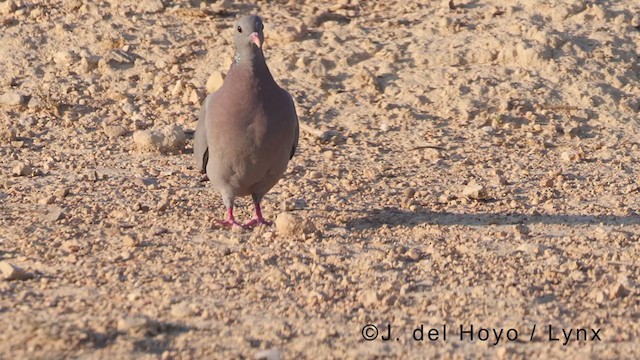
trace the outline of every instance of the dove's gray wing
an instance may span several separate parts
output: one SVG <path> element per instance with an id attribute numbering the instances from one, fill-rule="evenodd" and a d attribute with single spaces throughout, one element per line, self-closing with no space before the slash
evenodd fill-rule
<path id="1" fill-rule="evenodd" d="M 193 155 L 197 170 L 204 174 L 205 173 L 209 155 L 207 142 L 206 119 L 206 106 L 207 98 L 203 103 L 200 111 L 197 126 L 194 134 L 194 138 Z"/>

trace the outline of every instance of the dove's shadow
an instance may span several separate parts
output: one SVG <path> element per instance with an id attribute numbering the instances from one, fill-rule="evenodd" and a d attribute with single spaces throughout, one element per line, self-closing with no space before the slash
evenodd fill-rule
<path id="1" fill-rule="evenodd" d="M 535 215 L 518 213 L 460 213 L 438 212 L 415 212 L 405 211 L 398 209 L 388 208 L 369 212 L 366 216 L 353 219 L 347 223 L 347 228 L 353 230 L 374 229 L 385 225 L 389 227 L 402 226 L 414 227 L 421 224 L 440 225 L 454 225 L 477 226 L 529 224 L 583 225 L 600 224 L 612 226 L 627 225 L 640 225 L 640 216 L 636 215 L 623 216 L 605 215 L 558 214 L 552 215 L 539 214 Z"/>

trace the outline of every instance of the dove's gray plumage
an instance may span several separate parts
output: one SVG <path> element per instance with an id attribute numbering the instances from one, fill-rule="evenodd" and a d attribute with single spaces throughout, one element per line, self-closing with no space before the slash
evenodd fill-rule
<path id="1" fill-rule="evenodd" d="M 295 152 L 299 134 L 298 120 L 292 97 L 275 82 L 266 64 L 261 47 L 264 40 L 262 20 L 256 15 L 242 17 L 234 27 L 236 48 L 233 63 L 220 89 L 208 96 L 203 103 L 194 137 L 194 155 L 197 168 L 206 173 L 212 185 L 221 195 L 228 212 L 228 218 L 224 223 L 230 225 L 237 224 L 233 217 L 233 205 L 235 197 L 252 195 L 256 209 L 256 216 L 249 224 L 265 223 L 260 210 L 260 202 L 263 196 L 276 184 L 285 172 L 288 162 Z"/>

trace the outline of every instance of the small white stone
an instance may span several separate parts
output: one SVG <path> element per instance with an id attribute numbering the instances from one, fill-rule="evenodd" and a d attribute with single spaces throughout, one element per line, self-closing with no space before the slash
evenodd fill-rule
<path id="1" fill-rule="evenodd" d="M 474 183 L 472 183 L 466 186 L 465 186 L 462 192 L 462 196 L 465 197 L 478 200 L 486 198 L 486 189 L 481 185 Z"/>
<path id="2" fill-rule="evenodd" d="M 141 151 L 159 151 L 162 147 L 164 136 L 157 132 L 149 130 L 140 130 L 133 133 L 133 140 L 137 147 Z"/>
<path id="3" fill-rule="evenodd" d="M 77 54 L 76 54 L 72 51 L 62 50 L 64 51 L 59 51 L 54 54 L 53 59 L 56 64 L 64 66 L 69 66 L 75 63 L 79 58 Z"/>
<path id="4" fill-rule="evenodd" d="M 27 164 L 23 163 L 18 163 L 17 165 L 13 167 L 12 172 L 15 176 L 29 176 L 33 174 L 33 170 L 32 167 Z"/>
<path id="5" fill-rule="evenodd" d="M 162 152 L 177 153 L 181 152 L 184 150 L 186 143 L 186 136 L 183 129 L 179 126 L 174 124 L 166 127 L 162 130 L 163 139 L 162 142 Z"/>
<path id="6" fill-rule="evenodd" d="M 254 360 L 281 360 L 282 358 L 282 353 L 279 349 L 273 348 L 269 349 L 268 349 L 257 352 L 254 356 Z"/>
<path id="7" fill-rule="evenodd" d="M 161 11 L 165 9 L 163 2 L 160 0 L 138 0 L 138 11 L 145 13 L 156 13 Z"/>
<path id="8" fill-rule="evenodd" d="M 12 0 L 7 0 L 7 1 L 0 3 L 0 15 L 8 15 L 16 11 L 17 7 L 14 1 Z"/>
<path id="9" fill-rule="evenodd" d="M 212 93 L 218 90 L 222 85 L 224 81 L 224 74 L 218 71 L 214 71 L 209 77 L 206 84 L 206 89 L 208 93 Z"/>
<path id="10" fill-rule="evenodd" d="M 8 262 L 4 261 L 0 261 L 0 274 L 2 278 L 7 281 L 16 280 L 25 280 L 33 278 L 33 275 L 30 274 L 18 267 L 13 265 Z"/>
<path id="11" fill-rule="evenodd" d="M 309 234 L 315 232 L 316 230 L 315 226 L 311 221 L 303 219 L 300 217 L 289 212 L 281 212 L 276 218 L 275 223 L 277 231 L 279 234 L 292 236 L 295 235 Z"/>
<path id="12" fill-rule="evenodd" d="M 25 100 L 24 97 L 16 92 L 9 92 L 2 95 L 0 95 L 0 105 L 12 106 L 16 106 L 21 105 L 23 104 Z"/>

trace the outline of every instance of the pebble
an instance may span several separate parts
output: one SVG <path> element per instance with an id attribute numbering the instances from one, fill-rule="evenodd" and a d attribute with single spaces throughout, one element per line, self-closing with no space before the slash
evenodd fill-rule
<path id="1" fill-rule="evenodd" d="M 276 218 L 275 223 L 276 229 L 279 234 L 291 236 L 294 235 L 310 234 L 316 231 L 315 225 L 309 220 L 306 220 L 300 217 L 289 212 L 281 212 Z"/>
<path id="2" fill-rule="evenodd" d="M 14 166 L 12 170 L 12 174 L 15 176 L 29 176 L 33 174 L 33 168 L 29 165 L 25 163 L 19 163 Z"/>
<path id="3" fill-rule="evenodd" d="M 79 241 L 77 240 L 68 240 L 64 242 L 63 242 L 60 248 L 65 251 L 69 253 L 74 253 L 79 251 L 82 247 Z"/>
<path id="4" fill-rule="evenodd" d="M 8 15 L 16 11 L 17 7 L 14 1 L 12 0 L 8 0 L 0 4 L 0 15 Z"/>
<path id="5" fill-rule="evenodd" d="M 51 204 L 54 202 L 55 202 L 56 197 L 53 195 L 48 195 L 38 200 L 38 204 L 47 205 L 47 204 Z"/>
<path id="6" fill-rule="evenodd" d="M 69 189 L 65 188 L 60 188 L 53 192 L 53 195 L 56 197 L 61 199 L 67 197 L 68 194 L 69 196 Z"/>
<path id="7" fill-rule="evenodd" d="M 181 126 L 175 125 L 170 125 L 162 129 L 162 134 L 164 135 L 163 142 L 163 152 L 178 153 L 183 151 L 186 145 L 186 136 Z"/>
<path id="8" fill-rule="evenodd" d="M 79 57 L 75 52 L 67 50 L 62 50 L 64 51 L 59 51 L 55 53 L 53 57 L 53 61 L 58 65 L 67 66 L 69 66 L 75 63 L 79 58 Z"/>
<path id="9" fill-rule="evenodd" d="M 160 133 L 156 131 L 148 130 L 138 130 L 133 133 L 133 140 L 137 147 L 139 151 L 160 152 L 162 147 L 162 144 L 164 136 Z"/>
<path id="10" fill-rule="evenodd" d="M 554 183 L 554 179 L 552 178 L 544 178 L 546 179 L 542 179 L 539 184 L 541 186 L 539 187 L 544 187 L 548 188 L 549 187 L 553 187 Z"/>
<path id="11" fill-rule="evenodd" d="M 208 93 L 212 93 L 218 90 L 222 85 L 224 81 L 224 77 L 225 77 L 223 73 L 218 71 L 214 71 L 209 77 L 206 83 L 206 89 Z"/>
<path id="12" fill-rule="evenodd" d="M 184 86 L 183 82 L 182 80 L 178 80 L 171 91 L 171 95 L 176 96 L 181 92 Z"/>
<path id="13" fill-rule="evenodd" d="M 25 98 L 21 95 L 16 92 L 8 92 L 1 95 L 0 96 L 0 105 L 13 106 L 17 106 L 21 105 L 25 102 Z"/>
<path id="14" fill-rule="evenodd" d="M 0 128 L 0 144 L 7 144 L 11 142 L 16 140 L 16 133 L 15 129 L 6 127 L 2 127 L 4 128 Z"/>
<path id="15" fill-rule="evenodd" d="M 6 261 L 0 261 L 0 274 L 3 280 L 7 281 L 18 280 L 27 280 L 33 278 L 33 275 L 16 266 L 13 265 Z"/>
<path id="16" fill-rule="evenodd" d="M 142 12 L 143 13 L 156 13 L 160 12 L 165 9 L 163 2 L 160 0 L 138 0 L 138 11 Z"/>
<path id="17" fill-rule="evenodd" d="M 128 130 L 123 126 L 117 125 L 107 125 L 103 127 L 103 132 L 110 138 L 115 138 L 123 136 L 127 133 Z"/>
<path id="18" fill-rule="evenodd" d="M 40 100 L 34 96 L 32 96 L 29 101 L 27 105 L 28 108 L 31 109 L 37 109 L 42 107 L 42 104 Z"/>
<path id="19" fill-rule="evenodd" d="M 481 185 L 473 183 L 470 184 L 466 186 L 465 186 L 462 192 L 462 196 L 465 197 L 473 199 L 480 200 L 486 198 L 487 195 L 485 187 Z"/>
<path id="20" fill-rule="evenodd" d="M 412 199 L 415 195 L 416 194 L 416 190 L 413 188 L 412 188 L 409 187 L 404 189 L 403 194 L 404 198 L 408 199 Z"/>
<path id="21" fill-rule="evenodd" d="M 282 355 L 282 351 L 276 348 L 269 348 L 271 349 L 262 350 L 255 353 L 254 358 L 256 360 L 282 360 L 283 356 Z"/>
<path id="22" fill-rule="evenodd" d="M 122 240 L 122 244 L 126 247 L 136 247 L 140 245 L 140 241 L 135 236 L 130 234 L 127 234 L 123 236 Z"/>
<path id="23" fill-rule="evenodd" d="M 532 243 L 528 243 L 528 242 L 520 245 L 516 250 L 516 251 L 520 251 L 526 254 L 537 256 L 542 254 L 544 250 L 544 248 L 538 244 Z"/>
<path id="24" fill-rule="evenodd" d="M 170 203 L 169 199 L 168 199 L 164 198 L 166 199 L 162 199 L 157 203 L 156 207 L 157 211 L 165 211 L 168 207 Z"/>
<path id="25" fill-rule="evenodd" d="M 62 209 L 58 207 L 55 207 L 52 209 L 45 215 L 44 220 L 48 222 L 54 222 L 58 221 L 64 217 L 64 213 Z"/>
<path id="26" fill-rule="evenodd" d="M 609 291 L 610 297 L 611 300 L 621 298 L 626 296 L 630 293 L 629 291 L 621 281 L 618 281 L 612 285 Z"/>
<path id="27" fill-rule="evenodd" d="M 117 330 L 120 332 L 125 332 L 130 336 L 139 337 L 154 334 L 158 332 L 158 324 L 152 321 L 145 317 L 139 316 L 131 316 L 119 319 L 117 323 Z"/>
<path id="28" fill-rule="evenodd" d="M 361 291 L 358 297 L 359 302 L 365 307 L 368 308 L 372 308 L 376 306 L 379 302 L 381 300 L 381 296 L 374 290 L 372 289 L 369 289 Z"/>
<path id="29" fill-rule="evenodd" d="M 194 310 L 191 307 L 189 303 L 185 302 L 181 302 L 172 306 L 170 312 L 173 317 L 182 319 L 194 316 L 195 314 Z"/>
<path id="30" fill-rule="evenodd" d="M 139 130 L 133 133 L 133 139 L 139 151 L 148 152 L 171 153 L 179 153 L 183 151 L 186 145 L 186 136 L 183 130 L 180 126 L 174 124 L 159 130 L 155 129 L 145 130 Z"/>
<path id="31" fill-rule="evenodd" d="M 267 33 L 268 41 L 273 41 L 278 44 L 289 43 L 297 41 L 301 39 L 306 31 L 306 25 L 301 23 L 296 26 L 290 26 L 279 27 Z"/>

